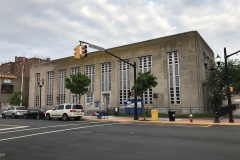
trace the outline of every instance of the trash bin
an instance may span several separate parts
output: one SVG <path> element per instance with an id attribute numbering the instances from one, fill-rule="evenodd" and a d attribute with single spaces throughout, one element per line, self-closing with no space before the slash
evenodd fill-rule
<path id="1" fill-rule="evenodd" d="M 175 121 L 175 112 L 177 111 L 174 110 L 170 110 L 168 111 L 169 121 Z"/>
<path id="2" fill-rule="evenodd" d="M 158 117 L 158 110 L 156 109 L 152 109 L 151 111 L 152 121 L 158 121 L 159 120 Z"/>

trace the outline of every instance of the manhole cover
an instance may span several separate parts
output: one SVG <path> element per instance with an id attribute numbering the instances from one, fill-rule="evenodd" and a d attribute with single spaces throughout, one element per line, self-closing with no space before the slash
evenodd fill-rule
<path id="1" fill-rule="evenodd" d="M 4 153 L 0 153 L 0 157 L 2 157 L 6 155 Z"/>

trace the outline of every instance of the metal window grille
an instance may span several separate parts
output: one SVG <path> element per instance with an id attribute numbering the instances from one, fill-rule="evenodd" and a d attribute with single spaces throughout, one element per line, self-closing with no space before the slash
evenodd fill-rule
<path id="1" fill-rule="evenodd" d="M 58 90 L 59 102 L 60 104 L 65 103 L 66 98 L 65 89 L 65 82 L 66 74 L 66 70 L 60 70 L 58 73 Z"/>
<path id="2" fill-rule="evenodd" d="M 47 75 L 47 105 L 53 105 L 53 91 L 54 87 L 53 89 L 54 81 L 54 72 L 52 71 L 50 72 L 48 72 Z"/>
<path id="3" fill-rule="evenodd" d="M 101 79 L 102 83 L 101 81 L 102 85 L 102 91 L 110 91 L 111 89 L 111 63 L 104 63 L 101 68 L 102 70 L 101 75 L 102 81 Z"/>
<path id="4" fill-rule="evenodd" d="M 40 80 L 40 73 L 36 73 L 35 76 L 35 92 L 36 90 L 35 95 L 35 106 L 40 106 L 40 89 L 38 85 L 38 83 Z"/>
<path id="5" fill-rule="evenodd" d="M 181 103 L 180 94 L 180 83 L 179 66 L 179 59 L 178 52 L 172 52 L 168 53 L 168 67 L 169 81 L 169 85 L 170 103 L 173 104 L 179 104 Z"/>
<path id="6" fill-rule="evenodd" d="M 86 65 L 85 72 L 87 76 L 88 74 L 89 78 L 90 76 L 91 82 L 89 86 L 89 91 L 92 92 L 94 91 L 94 77 L 95 69 L 94 65 L 88 65 L 87 67 Z"/>
<path id="7" fill-rule="evenodd" d="M 71 93 L 71 103 L 76 104 L 80 103 L 79 102 L 79 94 L 75 94 Z M 80 72 L 80 71 L 79 67 L 73 67 L 75 68 L 71 68 L 71 74 L 74 75 L 75 75 Z"/>
<path id="8" fill-rule="evenodd" d="M 130 65 L 122 61 L 119 61 L 119 103 L 122 105 L 124 105 L 124 102 L 129 99 L 130 99 L 130 96 L 128 94 L 130 91 Z M 127 61 L 129 61 L 128 59 Z"/>
<path id="9" fill-rule="evenodd" d="M 148 71 L 152 72 L 152 56 L 147 56 L 143 57 L 139 57 L 139 72 L 141 73 L 150 72 Z M 143 94 L 144 104 L 152 104 L 153 102 L 153 95 L 152 88 L 149 89 Z"/>

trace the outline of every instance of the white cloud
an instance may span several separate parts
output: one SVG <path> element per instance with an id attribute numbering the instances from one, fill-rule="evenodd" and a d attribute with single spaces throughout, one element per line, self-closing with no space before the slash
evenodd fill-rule
<path id="1" fill-rule="evenodd" d="M 146 40 L 193 30 L 197 30 L 211 47 L 215 53 L 219 53 L 223 58 L 223 47 L 227 47 L 230 53 L 240 49 L 238 43 L 240 36 L 238 32 L 240 25 L 240 1 L 236 1 L 220 0 L 216 2 L 209 0 L 196 1 L 188 0 L 137 0 L 95 0 L 91 1 L 85 0 L 77 1 L 79 0 L 20 0 L 22 1 L 14 0 L 2 0 L 0 3 L 0 48 L 1 62 L 10 60 L 13 61 L 15 56 L 22 56 L 22 52 L 27 56 L 32 57 L 36 56 L 43 57 L 48 56 L 53 59 L 72 56 L 74 46 L 79 44 L 78 40 L 84 40 L 106 48 L 114 47 Z"/>

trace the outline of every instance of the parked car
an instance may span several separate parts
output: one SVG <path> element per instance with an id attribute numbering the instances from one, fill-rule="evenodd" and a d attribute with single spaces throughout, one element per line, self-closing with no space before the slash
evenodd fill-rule
<path id="1" fill-rule="evenodd" d="M 23 116 L 24 119 L 30 118 L 39 119 L 44 119 L 45 117 L 45 110 L 44 109 L 36 108 L 31 108 L 33 109 L 29 109 Z"/>
<path id="2" fill-rule="evenodd" d="M 2 118 L 10 117 L 14 118 L 21 117 L 28 111 L 26 107 L 22 106 L 12 106 L 8 108 L 2 112 Z"/>
<path id="3" fill-rule="evenodd" d="M 55 106 L 53 109 L 47 110 L 45 116 L 47 120 L 50 120 L 52 118 L 56 118 L 61 119 L 66 121 L 67 120 L 70 118 L 74 118 L 76 120 L 80 120 L 84 115 L 84 110 L 82 106 L 83 105 L 77 104 L 62 104 Z"/>

